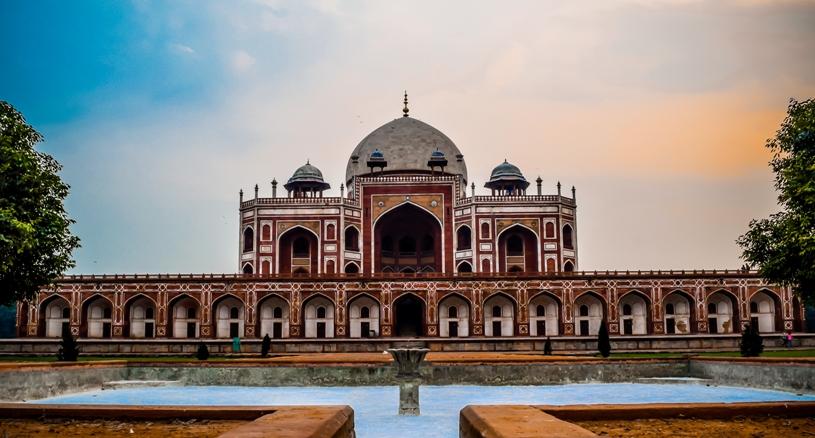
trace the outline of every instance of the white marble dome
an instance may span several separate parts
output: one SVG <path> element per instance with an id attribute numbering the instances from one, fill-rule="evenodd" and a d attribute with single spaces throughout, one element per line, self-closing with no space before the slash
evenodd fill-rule
<path id="1" fill-rule="evenodd" d="M 374 151 L 380 151 L 388 163 L 384 173 L 395 172 L 417 171 L 430 173 L 428 162 L 435 151 L 440 151 L 447 158 L 448 162 L 445 173 L 463 176 L 465 183 L 467 179 L 467 169 L 461 153 L 455 144 L 439 130 L 423 122 L 410 117 L 400 117 L 374 130 L 359 143 L 349 158 L 346 173 L 346 182 L 349 183 L 353 175 L 367 175 L 370 171 L 365 163 Z"/>

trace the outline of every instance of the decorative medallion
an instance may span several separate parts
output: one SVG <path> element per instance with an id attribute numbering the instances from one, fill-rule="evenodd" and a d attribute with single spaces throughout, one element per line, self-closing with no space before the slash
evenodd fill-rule
<path id="1" fill-rule="evenodd" d="M 295 336 L 299 336 L 300 330 L 299 331 L 299 326 L 292 326 L 290 329 L 291 335 L 297 337 Z"/>
<path id="2" fill-rule="evenodd" d="M 120 326 L 116 326 L 115 328 L 114 326 L 113 332 L 114 336 L 121 336 L 122 334 L 122 327 Z"/>
<path id="3" fill-rule="evenodd" d="M 524 325 L 519 325 L 519 334 L 520 334 L 524 335 L 529 333 L 528 325 L 522 324 Z"/>
<path id="4" fill-rule="evenodd" d="M 391 327 L 388 325 L 384 325 L 381 329 L 382 335 L 388 336 L 391 335 Z"/>
<path id="5" fill-rule="evenodd" d="M 473 334 L 477 335 L 481 335 L 482 333 L 482 326 L 480 325 L 474 325 L 473 328 Z"/>
<path id="6" fill-rule="evenodd" d="M 428 326 L 428 334 L 431 335 L 436 335 L 437 331 L 437 329 L 435 325 L 432 325 Z"/>
<path id="7" fill-rule="evenodd" d="M 438 206 L 438 202 L 436 200 L 432 200 L 430 203 L 430 206 L 435 208 L 436 207 Z"/>
<path id="8" fill-rule="evenodd" d="M 609 331 L 612 333 L 617 333 L 619 332 L 619 328 L 618 324 L 609 324 Z"/>
<path id="9" fill-rule="evenodd" d="M 385 202 L 383 201 L 379 201 L 377 204 L 377 205 L 379 208 L 383 208 L 385 206 Z"/>
<path id="10" fill-rule="evenodd" d="M 343 336 L 344 334 L 345 336 L 345 327 L 343 326 L 337 326 L 336 329 L 337 335 Z"/>
<path id="11" fill-rule="evenodd" d="M 165 327 L 158 327 L 157 330 L 157 335 L 160 336 L 164 336 L 166 335 L 166 331 Z"/>
<path id="12" fill-rule="evenodd" d="M 246 336 L 249 337 L 253 337 L 254 335 L 254 327 L 253 327 L 249 326 L 251 327 L 246 327 Z"/>
<path id="13" fill-rule="evenodd" d="M 210 328 L 207 326 L 203 326 L 205 327 L 201 327 L 201 335 L 204 336 L 209 336 L 210 334 Z"/>

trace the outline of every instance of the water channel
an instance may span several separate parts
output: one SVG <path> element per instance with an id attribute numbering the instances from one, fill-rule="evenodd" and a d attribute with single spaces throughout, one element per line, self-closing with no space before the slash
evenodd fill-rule
<path id="1" fill-rule="evenodd" d="M 354 409 L 357 436 L 361 438 L 396 437 L 415 437 L 454 438 L 458 436 L 459 411 L 468 404 L 521 404 L 544 405 L 720 402 L 815 401 L 815 396 L 746 388 L 684 384 L 657 384 L 617 383 L 613 384 L 574 384 L 551 386 L 420 386 L 421 416 L 399 416 L 399 388 L 395 386 L 353 387 L 293 387 L 271 388 L 219 386 L 138 388 L 118 390 L 100 390 L 29 401 L 33 403 L 76 404 L 158 405 L 349 405 Z"/>

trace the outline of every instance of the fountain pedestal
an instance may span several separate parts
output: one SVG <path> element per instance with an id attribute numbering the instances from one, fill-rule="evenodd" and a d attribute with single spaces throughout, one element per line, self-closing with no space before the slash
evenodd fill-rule
<path id="1" fill-rule="evenodd" d="M 396 377 L 399 384 L 399 415 L 420 415 L 419 398 L 419 388 L 421 381 L 421 375 L 419 371 L 419 365 L 424 359 L 426 355 L 430 350 L 426 348 L 397 348 L 387 350 L 392 356 L 397 364 L 398 370 Z"/>

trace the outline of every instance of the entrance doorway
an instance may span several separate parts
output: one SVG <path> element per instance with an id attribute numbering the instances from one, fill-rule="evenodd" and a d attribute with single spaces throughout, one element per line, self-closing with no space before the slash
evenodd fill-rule
<path id="1" fill-rule="evenodd" d="M 229 336 L 230 338 L 234 338 L 239 337 L 239 323 L 230 323 Z"/>
<path id="2" fill-rule="evenodd" d="M 456 321 L 449 321 L 448 332 L 450 337 L 458 337 L 458 322 Z"/>
<path id="3" fill-rule="evenodd" d="M 280 322 L 276 322 L 274 323 L 273 324 L 273 338 L 277 339 L 282 338 L 282 323 Z"/>
<path id="4" fill-rule="evenodd" d="M 187 325 L 187 334 L 186 332 L 187 338 L 195 338 L 196 336 L 196 323 L 192 322 L 188 322 Z"/>
<path id="5" fill-rule="evenodd" d="M 544 336 L 546 333 L 546 327 L 545 320 L 538 320 L 536 323 L 537 335 L 540 336 Z"/>
<path id="6" fill-rule="evenodd" d="M 326 338 L 326 323 L 324 322 L 317 322 L 316 326 L 317 330 L 316 338 Z"/>
<path id="7" fill-rule="evenodd" d="M 492 324 L 492 333 L 494 337 L 499 337 L 502 335 L 501 330 L 501 321 L 493 321 Z"/>
<path id="8" fill-rule="evenodd" d="M 676 332 L 676 326 L 674 318 L 668 318 L 670 319 L 666 319 L 666 330 L 667 334 L 675 334 Z"/>
<path id="9" fill-rule="evenodd" d="M 370 337 L 370 322 L 361 322 L 360 325 L 360 335 L 362 338 L 366 338 Z"/>
<path id="10" fill-rule="evenodd" d="M 581 320 L 580 323 L 580 335 L 583 336 L 588 336 L 589 334 L 589 321 L 587 320 Z"/>
<path id="11" fill-rule="evenodd" d="M 623 322 L 624 328 L 624 333 L 625 335 L 629 335 L 633 334 L 633 320 L 629 319 L 625 319 Z"/>
<path id="12" fill-rule="evenodd" d="M 397 302 L 396 309 L 396 334 L 400 337 L 417 337 L 422 335 L 422 304 L 414 297 L 409 296 Z"/>

